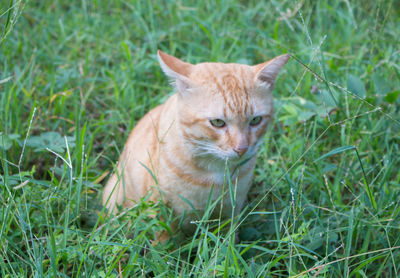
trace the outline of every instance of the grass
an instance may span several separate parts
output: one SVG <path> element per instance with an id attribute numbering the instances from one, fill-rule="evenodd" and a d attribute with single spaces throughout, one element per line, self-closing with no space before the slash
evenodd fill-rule
<path id="1" fill-rule="evenodd" d="M 400 38 L 398 1 L 226 1 L 47 1 L 10 0 L 0 5 L 0 104 L 0 224 L 0 277 L 38 277 L 45 276 L 78 277 L 198 276 L 207 277 L 400 277 L 400 160 L 399 156 L 400 132 L 400 57 L 399 52 Z M 179 246 L 172 240 L 152 247 L 151 241 L 156 232 L 170 228 L 171 212 L 161 203 L 142 202 L 115 218 L 106 218 L 102 213 L 100 198 L 106 175 L 112 170 L 129 132 L 146 111 L 164 101 L 172 92 L 156 60 L 156 50 L 160 49 L 194 63 L 204 61 L 259 63 L 282 53 L 291 53 L 293 57 L 280 75 L 274 93 L 276 101 L 275 120 L 265 139 L 265 145 L 260 152 L 253 185 L 249 195 L 249 203 L 239 218 L 227 222 L 199 221 L 196 235 Z M 241 242 L 235 243 L 235 231 L 239 231 Z"/>

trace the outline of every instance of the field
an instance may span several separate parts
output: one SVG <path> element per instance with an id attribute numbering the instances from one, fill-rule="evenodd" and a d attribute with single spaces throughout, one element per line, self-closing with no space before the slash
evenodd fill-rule
<path id="1" fill-rule="evenodd" d="M 7 0 L 0 4 L 0 277 L 316 277 L 400 277 L 400 4 L 398 0 L 356 1 L 262 1 L 258 0 L 242 1 L 225 0 L 213 1 L 125 1 Z M 100 200 L 103 187 L 116 162 L 131 129 L 148 110 L 163 102 L 173 91 L 158 64 L 156 54 L 157 48 L 193 63 L 212 61 L 257 64 L 284 53 L 290 53 L 292 57 L 279 76 L 275 90 L 275 116 L 259 155 L 253 186 L 248 197 L 249 201 L 239 218 L 221 221 L 205 218 L 198 222 L 196 234 L 179 244 L 173 239 L 157 245 L 153 238 L 157 232 L 170 229 L 172 218 L 171 211 L 161 203 L 142 202 L 116 217 L 105 216 Z M 236 232 L 241 242 L 234 242 Z"/>

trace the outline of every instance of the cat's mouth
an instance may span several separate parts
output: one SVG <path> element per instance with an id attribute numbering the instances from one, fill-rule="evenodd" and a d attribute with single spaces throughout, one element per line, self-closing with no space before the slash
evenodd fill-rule
<path id="1" fill-rule="evenodd" d="M 239 165 L 246 162 L 252 158 L 257 153 L 256 150 L 258 148 L 250 147 L 244 154 L 240 155 L 232 149 L 226 150 L 222 148 L 216 146 L 207 142 L 196 142 L 196 151 L 194 152 L 194 156 L 200 158 L 206 159 L 210 162 L 214 162 L 225 163 L 227 162 L 232 165 Z"/>
<path id="2" fill-rule="evenodd" d="M 227 158 L 228 161 L 236 165 L 242 165 L 249 161 L 255 154 L 256 156 L 256 152 L 253 152 L 249 150 L 245 154 L 241 155 L 242 156 L 236 154 L 231 157 Z"/>
<path id="3" fill-rule="evenodd" d="M 232 176 L 236 173 L 239 168 L 247 163 L 252 159 L 255 154 L 255 153 L 251 155 L 247 155 L 246 157 L 242 157 L 239 161 L 235 162 L 233 166 L 233 170 L 231 174 Z"/>

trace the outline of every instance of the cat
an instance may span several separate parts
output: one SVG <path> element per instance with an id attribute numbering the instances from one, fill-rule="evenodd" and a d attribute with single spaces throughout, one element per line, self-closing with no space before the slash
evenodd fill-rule
<path id="1" fill-rule="evenodd" d="M 157 201 L 160 197 L 172 209 L 175 215 L 179 216 L 185 213 L 185 220 L 190 220 L 193 216 L 193 209 L 203 213 L 210 195 L 212 201 L 222 198 L 222 217 L 229 217 L 240 212 L 251 184 L 256 160 L 257 151 L 262 142 L 273 113 L 273 99 L 271 93 L 278 73 L 290 58 L 288 54 L 281 55 L 267 62 L 251 66 L 242 64 L 210 63 L 191 64 L 158 50 L 158 59 L 163 71 L 171 80 L 177 92 L 169 97 L 167 101 L 148 112 L 138 123 L 129 136 L 119 160 L 116 172 L 110 178 L 105 187 L 103 195 L 103 204 L 111 211 L 115 211 L 116 206 L 129 207 L 151 192 L 150 200 Z M 231 174 L 231 179 L 236 191 L 236 203 L 232 204 L 226 185 L 227 169 Z M 182 230 L 191 231 L 194 225 L 186 221 Z"/>

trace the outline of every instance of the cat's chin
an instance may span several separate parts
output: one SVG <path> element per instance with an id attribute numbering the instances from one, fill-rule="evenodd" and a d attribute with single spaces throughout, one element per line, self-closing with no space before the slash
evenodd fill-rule
<path id="1" fill-rule="evenodd" d="M 257 153 L 251 153 L 249 152 L 245 154 L 241 156 L 240 156 L 236 154 L 233 155 L 228 157 L 222 158 L 223 161 L 227 161 L 230 164 L 238 165 L 239 164 L 245 163 L 251 159 Z"/>
<path id="2" fill-rule="evenodd" d="M 224 171 L 227 165 L 228 166 L 232 166 L 240 164 L 244 159 L 243 155 L 242 157 L 235 155 L 205 155 L 203 156 L 198 156 L 196 160 L 199 166 L 209 169 L 211 171 Z"/>
<path id="3" fill-rule="evenodd" d="M 234 162 L 239 165 L 246 163 L 248 161 L 256 155 L 256 153 L 250 153 L 245 155 L 244 155 L 235 160 Z"/>

